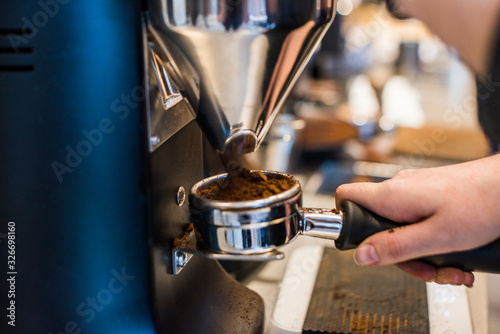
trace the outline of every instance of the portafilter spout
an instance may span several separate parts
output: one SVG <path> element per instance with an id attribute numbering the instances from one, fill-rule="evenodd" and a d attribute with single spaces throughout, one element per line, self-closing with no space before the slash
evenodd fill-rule
<path id="1" fill-rule="evenodd" d="M 168 59 L 163 60 L 172 74 L 176 87 L 197 113 L 197 121 L 202 131 L 214 148 L 223 154 L 243 154 L 255 151 L 261 143 L 295 82 L 335 17 L 335 0 L 178 0 L 174 1 L 160 0 L 150 0 L 150 21 Z"/>

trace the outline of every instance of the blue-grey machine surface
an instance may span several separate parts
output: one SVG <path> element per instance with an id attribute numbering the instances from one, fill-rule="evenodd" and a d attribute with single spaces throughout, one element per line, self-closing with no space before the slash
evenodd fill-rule
<path id="1" fill-rule="evenodd" d="M 256 151 L 290 90 L 333 18 L 335 4 L 333 0 L 154 0 L 141 2 L 137 0 L 39 0 L 1 1 L 0 8 L 0 283 L 0 333 L 257 333 L 263 331 L 263 300 L 231 277 L 213 256 L 188 256 L 170 251 L 185 234 L 190 222 L 186 192 L 198 181 L 210 174 L 210 168 L 204 164 L 206 155 L 221 153 L 240 154 Z"/>

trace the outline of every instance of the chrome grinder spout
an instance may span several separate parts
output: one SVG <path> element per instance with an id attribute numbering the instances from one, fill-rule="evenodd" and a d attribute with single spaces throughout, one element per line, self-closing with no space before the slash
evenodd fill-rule
<path id="1" fill-rule="evenodd" d="M 170 69 L 175 83 L 183 97 L 187 99 L 193 110 L 201 130 L 215 149 L 221 153 L 240 154 L 253 152 L 259 147 L 292 87 L 333 20 L 335 13 L 335 0 L 150 0 L 152 27 L 167 50 L 162 50 L 168 59 L 163 59 Z"/>

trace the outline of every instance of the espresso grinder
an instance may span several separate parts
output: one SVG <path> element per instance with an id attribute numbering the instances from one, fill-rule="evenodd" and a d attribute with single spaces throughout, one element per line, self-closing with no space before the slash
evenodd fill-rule
<path id="1" fill-rule="evenodd" d="M 0 22 L 0 183 L 0 252 L 2 260 L 0 305 L 3 312 L 0 333 L 257 333 L 263 330 L 264 316 L 262 299 L 232 278 L 217 261 L 219 252 L 183 249 L 192 232 L 187 195 L 192 186 L 213 172 L 205 162 L 219 154 L 242 155 L 258 148 L 294 83 L 334 18 L 335 0 L 186 0 L 116 1 L 27 0 L 23 1 L 1 1 Z M 268 252 L 264 256 L 240 254 L 241 259 L 276 259 L 282 255 Z"/>

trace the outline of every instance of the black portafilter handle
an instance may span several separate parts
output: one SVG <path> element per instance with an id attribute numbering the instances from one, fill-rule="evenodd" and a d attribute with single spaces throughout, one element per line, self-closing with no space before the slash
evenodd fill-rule
<path id="1" fill-rule="evenodd" d="M 336 248 L 340 250 L 346 250 L 355 248 L 368 237 L 378 232 L 397 228 L 406 224 L 396 223 L 380 216 L 350 201 L 346 201 L 342 204 L 343 218 L 343 226 L 339 237 L 335 242 Z M 418 258 L 417 260 L 427 263 L 436 267 L 454 267 L 466 271 L 476 271 L 492 273 L 500 273 L 500 238 L 491 243 L 476 249 Z"/>

